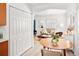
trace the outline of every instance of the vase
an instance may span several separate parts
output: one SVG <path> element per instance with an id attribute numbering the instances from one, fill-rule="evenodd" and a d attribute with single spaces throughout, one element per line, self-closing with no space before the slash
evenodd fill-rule
<path id="1" fill-rule="evenodd" d="M 52 45 L 55 47 L 59 46 L 58 45 L 58 40 L 53 39 L 52 41 Z"/>

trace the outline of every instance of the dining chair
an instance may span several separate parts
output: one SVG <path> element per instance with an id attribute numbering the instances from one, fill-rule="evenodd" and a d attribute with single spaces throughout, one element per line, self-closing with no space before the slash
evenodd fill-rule
<path id="1" fill-rule="evenodd" d="M 63 56 L 63 54 L 62 50 L 50 49 L 51 50 L 47 49 L 41 49 L 41 52 L 42 56 Z"/>
<path id="2" fill-rule="evenodd" d="M 60 38 L 63 34 L 63 32 L 56 32 L 56 34 L 59 34 Z"/>

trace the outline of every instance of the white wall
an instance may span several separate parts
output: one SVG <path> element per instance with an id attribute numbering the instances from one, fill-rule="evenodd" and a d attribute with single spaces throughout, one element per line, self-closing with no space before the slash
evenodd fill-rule
<path id="1" fill-rule="evenodd" d="M 75 39 L 74 42 L 75 40 L 75 45 L 74 54 L 77 56 L 79 56 L 79 10 L 76 10 L 75 23 L 75 27 L 76 31 L 75 32 Z"/>
<path id="2" fill-rule="evenodd" d="M 19 4 L 13 3 L 15 4 L 9 4 L 9 10 L 10 14 L 9 12 L 10 20 L 9 18 L 10 22 L 10 55 L 16 56 L 14 55 L 20 55 L 26 51 L 28 49 L 32 47 L 33 47 L 33 31 L 32 27 L 33 29 L 32 25 L 33 27 L 32 20 L 33 19 L 32 16 L 31 11 L 29 9 L 26 4 L 21 3 Z"/>

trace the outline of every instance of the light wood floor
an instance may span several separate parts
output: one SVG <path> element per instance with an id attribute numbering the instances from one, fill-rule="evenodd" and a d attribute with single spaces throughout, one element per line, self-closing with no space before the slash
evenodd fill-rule
<path id="1" fill-rule="evenodd" d="M 34 39 L 34 47 L 29 49 L 29 50 L 24 53 L 23 56 L 41 56 L 41 50 L 42 46 L 40 44 L 38 40 Z M 68 50 L 67 52 L 67 56 L 74 56 L 74 54 L 72 53 L 73 52 Z"/>

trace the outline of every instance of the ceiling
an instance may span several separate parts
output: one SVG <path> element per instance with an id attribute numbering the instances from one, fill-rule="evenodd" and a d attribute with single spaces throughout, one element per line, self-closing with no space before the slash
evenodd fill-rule
<path id="1" fill-rule="evenodd" d="M 44 11 L 48 9 L 56 9 L 67 10 L 67 9 L 72 7 L 73 5 L 77 5 L 78 9 L 79 8 L 79 4 L 78 3 L 74 4 L 76 3 L 27 3 L 27 4 L 32 12 L 35 13 L 36 13 Z"/>

